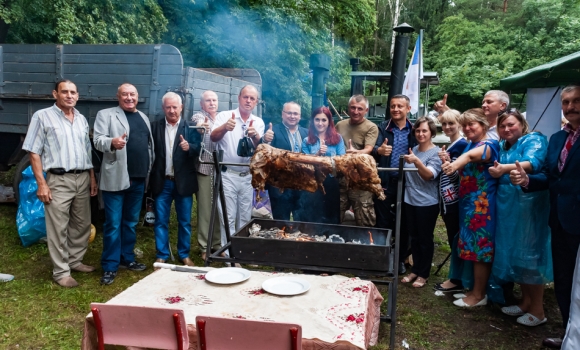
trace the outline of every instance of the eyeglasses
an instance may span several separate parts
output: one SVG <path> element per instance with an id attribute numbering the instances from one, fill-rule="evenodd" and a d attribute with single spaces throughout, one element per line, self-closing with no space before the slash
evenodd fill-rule
<path id="1" fill-rule="evenodd" d="M 296 112 L 290 112 L 284 111 L 282 112 L 289 116 L 293 116 L 295 117 L 300 116 L 300 113 Z"/>

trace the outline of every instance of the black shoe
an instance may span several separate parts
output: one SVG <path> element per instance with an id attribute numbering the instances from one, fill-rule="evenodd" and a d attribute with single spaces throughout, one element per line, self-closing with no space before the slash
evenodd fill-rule
<path id="1" fill-rule="evenodd" d="M 146 265 L 135 261 L 132 262 L 127 264 L 128 263 L 120 263 L 119 267 L 121 268 L 128 269 L 134 271 L 142 271 L 146 269 Z"/>
<path id="2" fill-rule="evenodd" d="M 462 285 L 458 285 L 453 287 L 447 288 L 442 287 L 442 283 L 438 283 L 434 285 L 433 289 L 436 291 L 440 291 L 445 293 L 448 292 L 461 292 L 465 289 L 464 288 Z"/>
<path id="3" fill-rule="evenodd" d="M 100 280 L 100 283 L 104 285 L 109 285 L 113 283 L 117 273 L 116 271 L 105 271 L 103 275 Z"/>
<path id="4" fill-rule="evenodd" d="M 560 338 L 545 338 L 542 343 L 542 345 L 549 348 L 560 349 L 562 344 L 562 339 Z"/>
<path id="5" fill-rule="evenodd" d="M 407 271 L 405 265 L 405 263 L 404 262 L 400 262 L 399 265 L 399 269 L 398 274 L 401 275 L 405 274 Z"/>

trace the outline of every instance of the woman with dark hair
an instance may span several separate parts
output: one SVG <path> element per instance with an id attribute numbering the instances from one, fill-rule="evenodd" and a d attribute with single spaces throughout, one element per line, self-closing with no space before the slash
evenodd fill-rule
<path id="1" fill-rule="evenodd" d="M 498 131 L 500 138 L 500 157 L 488 171 L 495 178 L 499 178 L 499 183 L 496 202 L 497 210 L 496 237 L 495 241 L 496 249 L 492 271 L 493 276 L 499 284 L 511 282 L 520 283 L 522 298 L 519 304 L 503 307 L 502 312 L 511 316 L 520 316 L 516 322 L 528 326 L 536 326 L 546 322 L 543 306 L 544 284 L 553 281 L 550 230 L 548 224 L 549 210 L 545 204 L 549 202 L 548 190 L 528 193 L 524 193 L 520 187 L 512 184 L 509 177 L 510 171 L 515 170 L 518 163 L 528 174 L 534 174 L 540 171 L 546 157 L 548 141 L 544 135 L 536 132 L 529 133 L 528 123 L 518 111 L 514 109 L 501 115 L 498 119 Z"/>
<path id="2" fill-rule="evenodd" d="M 344 155 L 346 152 L 343 140 L 340 134 L 336 132 L 330 110 L 326 107 L 319 107 L 313 111 L 310 121 L 308 137 L 304 138 L 302 145 L 302 152 L 307 154 L 333 157 L 331 156 Z M 304 192 L 301 198 L 303 213 L 302 217 L 304 221 L 321 223 L 340 224 L 340 206 L 339 187 L 338 180 L 329 174 L 323 182 L 324 192 L 318 190 L 314 193 Z M 316 203 L 316 206 L 321 210 L 313 210 L 312 203 Z"/>
<path id="3" fill-rule="evenodd" d="M 405 172 L 405 191 L 403 207 L 403 217 L 406 229 L 411 239 L 411 249 L 414 262 L 411 273 L 403 278 L 400 282 L 405 283 L 413 282 L 413 287 L 418 288 L 425 286 L 429 277 L 431 268 L 434 251 L 433 235 L 439 211 L 438 176 L 441 171 L 441 161 L 438 154 L 441 149 L 432 143 L 432 138 L 436 136 L 437 129 L 433 120 L 427 117 L 421 117 L 414 123 L 412 131 L 419 145 L 409 149 L 409 154 L 404 156 L 406 169 L 417 169 L 417 172 Z"/>
<path id="4" fill-rule="evenodd" d="M 453 303 L 460 307 L 486 306 L 488 299 L 486 288 L 491 271 L 494 253 L 495 224 L 497 179 L 493 178 L 488 171 L 500 154 L 498 141 L 487 139 L 486 134 L 489 128 L 489 123 L 481 108 L 466 110 L 461 116 L 460 121 L 465 135 L 469 142 L 463 154 L 452 162 L 447 161 L 443 163 L 442 169 L 449 177 L 459 170 L 460 182 L 459 195 L 460 221 L 460 229 L 456 252 L 466 263 L 463 267 L 463 272 L 473 271 L 473 281 L 463 280 L 463 286 L 472 289 L 468 292 L 453 295 L 458 299 Z"/>

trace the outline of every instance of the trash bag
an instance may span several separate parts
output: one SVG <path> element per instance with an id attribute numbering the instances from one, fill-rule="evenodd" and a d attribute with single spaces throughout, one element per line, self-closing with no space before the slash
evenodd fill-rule
<path id="1" fill-rule="evenodd" d="M 16 220 L 17 227 L 20 238 L 24 247 L 27 247 L 37 242 L 41 239 L 46 237 L 46 230 L 44 204 L 38 199 L 37 194 L 38 186 L 32 170 L 32 166 L 28 166 L 22 173 L 22 180 L 19 185 L 19 202 Z"/>

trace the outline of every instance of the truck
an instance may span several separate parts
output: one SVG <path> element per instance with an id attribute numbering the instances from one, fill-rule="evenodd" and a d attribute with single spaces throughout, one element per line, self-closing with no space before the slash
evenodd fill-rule
<path id="1" fill-rule="evenodd" d="M 138 109 L 144 113 L 153 121 L 164 117 L 161 99 L 166 92 L 176 92 L 182 96 L 184 103 L 183 116 L 187 119 L 200 109 L 199 100 L 204 90 L 214 90 L 219 97 L 219 111 L 237 108 L 239 91 L 244 85 L 255 85 L 261 97 L 262 81 L 259 72 L 253 69 L 207 69 L 184 67 L 182 55 L 176 47 L 165 44 L 137 45 L 75 45 L 46 44 L 38 45 L 16 44 L 1 44 L 0 52 L 0 170 L 6 170 L 12 166 L 16 166 L 13 185 L 16 198 L 18 198 L 18 186 L 21 180 L 21 173 L 30 163 L 28 155 L 22 148 L 29 122 L 36 111 L 50 106 L 55 102 L 52 93 L 56 82 L 62 79 L 69 79 L 76 84 L 79 94 L 79 100 L 76 107 L 87 119 L 92 130 L 97 112 L 102 109 L 117 106 L 117 87 L 126 82 L 136 86 L 139 94 Z M 100 168 L 100 154 L 93 149 L 93 163 L 97 172 Z M 259 104 L 254 113 L 261 117 L 263 105 Z"/>

